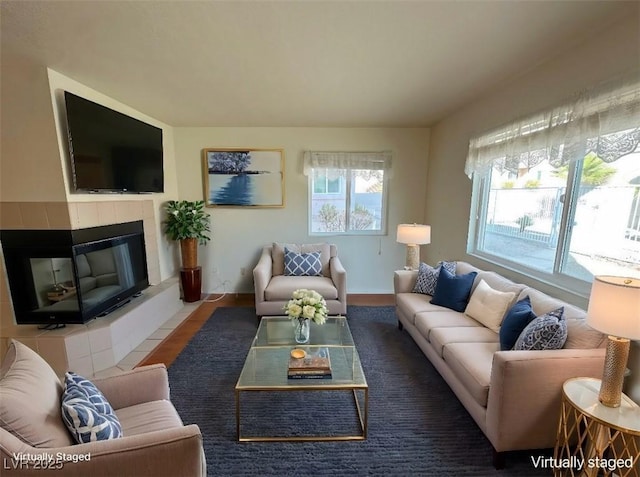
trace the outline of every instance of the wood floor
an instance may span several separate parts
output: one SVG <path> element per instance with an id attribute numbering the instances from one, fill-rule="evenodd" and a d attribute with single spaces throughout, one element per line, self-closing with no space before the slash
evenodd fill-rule
<path id="1" fill-rule="evenodd" d="M 138 366 L 159 363 L 163 363 L 169 367 L 191 339 L 200 329 L 218 307 L 254 307 L 254 294 L 232 294 L 221 296 L 211 295 L 202 301 L 201 305 L 149 354 Z M 348 296 L 348 304 L 356 305 L 382 306 L 395 304 L 394 295 L 390 294 L 386 295 L 353 294 Z"/>

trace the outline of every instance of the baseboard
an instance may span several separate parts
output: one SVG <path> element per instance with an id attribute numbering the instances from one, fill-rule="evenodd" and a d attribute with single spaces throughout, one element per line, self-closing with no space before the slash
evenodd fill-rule
<path id="1" fill-rule="evenodd" d="M 228 293 L 224 294 L 210 294 L 202 301 L 207 302 L 214 302 L 221 306 L 253 306 L 255 303 L 255 295 L 252 293 Z M 374 306 L 395 305 L 395 294 L 347 294 L 347 303 L 351 305 L 370 305 Z"/>

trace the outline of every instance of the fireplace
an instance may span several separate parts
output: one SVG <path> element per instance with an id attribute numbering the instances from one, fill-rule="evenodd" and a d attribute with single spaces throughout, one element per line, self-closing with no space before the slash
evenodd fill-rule
<path id="1" fill-rule="evenodd" d="M 85 323 L 120 306 L 149 286 L 142 220 L 111 225 L 74 230 L 4 230 L 0 232 L 9 285 L 17 324 L 35 324 L 53 326 Z"/>

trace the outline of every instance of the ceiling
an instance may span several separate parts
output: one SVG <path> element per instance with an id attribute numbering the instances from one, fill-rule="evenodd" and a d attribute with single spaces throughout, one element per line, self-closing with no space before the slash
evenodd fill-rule
<path id="1" fill-rule="evenodd" d="M 464 105 L 591 36 L 622 17 L 639 14 L 639 2 L 595 1 L 274 1 L 124 1 L 1 1 L 2 76 L 10 74 L 13 60 L 46 66 L 167 124 L 186 127 L 213 126 L 427 127 Z"/>

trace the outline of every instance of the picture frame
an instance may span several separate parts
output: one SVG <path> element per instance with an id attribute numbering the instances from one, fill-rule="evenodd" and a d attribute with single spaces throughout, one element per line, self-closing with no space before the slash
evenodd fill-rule
<path id="1" fill-rule="evenodd" d="M 202 157 L 203 171 L 204 200 L 207 207 L 234 207 L 267 208 L 282 208 L 285 204 L 284 169 L 284 149 L 222 148 L 204 148 Z"/>

